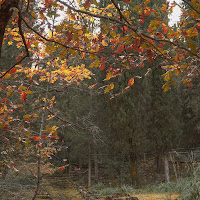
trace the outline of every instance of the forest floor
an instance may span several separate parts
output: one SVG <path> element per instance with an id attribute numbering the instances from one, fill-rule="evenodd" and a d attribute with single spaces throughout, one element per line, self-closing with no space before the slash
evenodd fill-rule
<path id="1" fill-rule="evenodd" d="M 36 200 L 43 200 L 47 199 L 52 200 L 87 200 L 91 199 L 92 200 L 96 199 L 100 200 L 115 199 L 121 199 L 119 200 L 125 199 L 128 197 L 136 197 L 140 200 L 178 200 L 180 199 L 178 195 L 166 193 L 162 194 L 163 193 L 138 193 L 132 194 L 127 196 L 118 194 L 117 197 L 115 195 L 101 196 L 96 197 L 96 196 L 92 191 L 88 192 L 87 189 L 82 189 L 82 196 L 79 189 L 75 184 L 70 181 L 68 177 L 64 176 L 47 176 L 42 179 L 40 190 Z M 26 180 L 21 178 L 21 180 L 17 179 L 16 180 L 8 178 L 8 179 L 4 181 L 0 180 L 0 200 L 14 200 L 31 199 L 34 192 L 35 186 L 31 181 Z"/>
<path id="2" fill-rule="evenodd" d="M 51 199 L 54 200 L 82 200 L 87 199 L 85 200 L 92 199 L 104 200 L 106 199 L 125 199 L 128 197 L 117 197 L 119 198 L 114 197 L 115 196 L 114 194 L 112 198 L 112 195 L 95 198 L 93 194 L 89 192 L 89 196 L 85 195 L 87 196 L 84 199 L 77 188 L 67 177 L 63 176 L 64 177 L 56 176 L 51 176 L 43 179 L 43 182 L 41 188 L 40 193 L 37 198 L 37 200 Z M 149 193 L 147 194 L 133 194 L 128 196 L 131 197 L 136 197 L 140 200 L 178 200 L 180 195 L 164 193 L 166 194 L 156 193 Z"/>
<path id="3" fill-rule="evenodd" d="M 40 191 L 39 190 L 39 195 L 37 195 L 37 200 L 51 199 L 54 200 L 84 200 L 84 199 L 80 194 L 78 190 L 68 178 L 64 176 L 63 177 L 49 176 L 50 177 L 45 177 L 43 180 Z"/>

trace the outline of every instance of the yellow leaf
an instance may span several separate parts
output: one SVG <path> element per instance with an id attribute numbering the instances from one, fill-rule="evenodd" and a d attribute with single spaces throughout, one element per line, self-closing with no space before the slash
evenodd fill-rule
<path id="1" fill-rule="evenodd" d="M 26 93 L 27 94 L 31 95 L 33 92 L 29 90 L 27 90 Z"/>
<path id="2" fill-rule="evenodd" d="M 18 89 L 21 90 L 26 90 L 27 88 L 27 87 L 20 85 Z"/>
<path id="3" fill-rule="evenodd" d="M 110 35 L 114 38 L 116 37 L 116 33 L 114 31 L 110 31 Z"/>
<path id="4" fill-rule="evenodd" d="M 110 85 L 111 89 L 113 89 L 114 88 L 114 84 L 112 82 Z"/>
<path id="5" fill-rule="evenodd" d="M 33 118 L 34 116 L 35 118 L 40 116 L 36 114 L 33 114 Z"/>
<path id="6" fill-rule="evenodd" d="M 177 69 L 175 69 L 175 74 L 176 76 L 179 75 L 179 70 Z"/>
<path id="7" fill-rule="evenodd" d="M 130 13 L 127 9 L 124 14 L 126 18 L 129 18 L 130 14 Z"/>
<path id="8" fill-rule="evenodd" d="M 13 94 L 14 92 L 12 89 L 7 92 L 7 96 L 9 96 Z"/>
<path id="9" fill-rule="evenodd" d="M 23 105 L 22 104 L 18 104 L 17 107 L 23 107 Z"/>
<path id="10" fill-rule="evenodd" d="M 174 85 L 178 84 L 174 81 L 172 81 L 170 82 Z"/>
<path id="11" fill-rule="evenodd" d="M 9 45 L 13 45 L 11 44 L 14 42 L 10 41 L 8 43 Z"/>
<path id="12" fill-rule="evenodd" d="M 165 75 L 165 76 L 164 80 L 167 81 L 169 81 L 171 77 L 171 71 L 168 71 Z"/>
<path id="13" fill-rule="evenodd" d="M 105 81 L 106 80 L 110 80 L 112 78 L 112 74 L 109 72 L 110 73 L 107 73 Z"/>
<path id="14" fill-rule="evenodd" d="M 11 74 L 7 73 L 4 77 L 5 79 L 9 79 L 11 76 Z"/>
<path id="15" fill-rule="evenodd" d="M 35 13 L 33 12 L 31 12 L 32 17 L 36 19 L 37 17 Z"/>
<path id="16" fill-rule="evenodd" d="M 31 142 L 29 139 L 26 139 L 25 144 L 26 147 L 28 147 Z"/>
<path id="17" fill-rule="evenodd" d="M 25 119 L 26 118 L 30 118 L 32 116 L 30 115 L 24 115 L 23 118 Z"/>
<path id="18" fill-rule="evenodd" d="M 108 85 L 104 91 L 104 93 L 107 93 L 114 88 L 114 84 L 112 83 L 109 85 Z"/>
<path id="19" fill-rule="evenodd" d="M 104 39 L 102 42 L 103 47 L 104 46 L 108 46 L 108 45 L 105 41 Z"/>
<path id="20" fill-rule="evenodd" d="M 97 58 L 94 62 L 94 66 L 97 67 L 99 67 L 100 63 L 98 59 Z"/>
<path id="21" fill-rule="evenodd" d="M 164 92 L 166 92 L 170 89 L 169 84 L 169 82 L 166 82 L 163 86 L 162 88 L 164 89 Z"/>

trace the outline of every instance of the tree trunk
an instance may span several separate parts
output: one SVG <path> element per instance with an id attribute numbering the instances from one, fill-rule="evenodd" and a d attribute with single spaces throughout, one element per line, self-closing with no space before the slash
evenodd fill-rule
<path id="1" fill-rule="evenodd" d="M 162 164 L 162 155 L 161 151 L 158 150 L 157 152 L 156 159 L 156 165 L 157 173 L 161 174 Z"/>
<path id="2" fill-rule="evenodd" d="M 98 162 L 98 160 L 97 151 L 95 147 L 94 152 L 94 157 L 95 171 L 95 178 L 96 182 L 98 182 L 99 176 Z"/>
<path id="3" fill-rule="evenodd" d="M 92 187 L 91 186 L 91 144 L 92 143 L 88 142 L 88 188 Z"/>
<path id="4" fill-rule="evenodd" d="M 130 158 L 131 156 L 131 169 L 132 183 L 134 186 L 139 187 L 140 183 L 139 182 L 138 167 L 137 158 L 136 153 L 132 152 L 134 153 L 131 153 Z"/>
<path id="5" fill-rule="evenodd" d="M 166 182 L 170 182 L 170 176 L 169 169 L 169 165 L 167 153 L 165 153 L 164 156 L 164 164 L 165 178 Z"/>

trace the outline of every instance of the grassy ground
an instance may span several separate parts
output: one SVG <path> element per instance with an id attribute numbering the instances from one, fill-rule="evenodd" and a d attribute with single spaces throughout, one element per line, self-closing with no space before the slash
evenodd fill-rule
<path id="1" fill-rule="evenodd" d="M 79 192 L 73 185 L 66 177 L 46 177 L 48 178 L 44 178 L 42 184 L 40 192 L 40 194 L 37 199 L 38 200 L 48 199 L 46 198 L 49 197 L 49 199 L 58 200 L 83 200 Z"/>

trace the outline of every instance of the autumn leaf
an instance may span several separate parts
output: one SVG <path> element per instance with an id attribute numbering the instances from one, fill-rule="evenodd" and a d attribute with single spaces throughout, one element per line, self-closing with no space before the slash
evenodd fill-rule
<path id="1" fill-rule="evenodd" d="M 7 73 L 12 74 L 16 73 L 17 69 L 15 68 L 13 68 Z"/>
<path id="2" fill-rule="evenodd" d="M 58 167 L 59 172 L 60 171 L 64 171 L 66 169 L 63 167 Z"/>
<path id="3" fill-rule="evenodd" d="M 26 92 L 22 92 L 21 95 L 21 100 L 24 102 L 26 102 L 26 96 L 27 96 Z"/>
<path id="4" fill-rule="evenodd" d="M 25 144 L 26 147 L 28 147 L 31 142 L 29 139 L 26 139 Z"/>
<path id="5" fill-rule="evenodd" d="M 42 146 L 42 144 L 37 144 L 37 148 L 41 148 Z"/>
<path id="6" fill-rule="evenodd" d="M 166 82 L 163 86 L 162 88 L 164 89 L 164 92 L 166 92 L 170 89 L 169 84 L 169 82 Z"/>
<path id="7" fill-rule="evenodd" d="M 129 0 L 125 0 L 123 1 L 127 4 L 131 3 L 131 1 Z"/>
<path id="8" fill-rule="evenodd" d="M 124 45 L 120 45 L 118 48 L 116 53 L 120 54 L 123 50 L 124 49 Z"/>
<path id="9" fill-rule="evenodd" d="M 31 46 L 30 40 L 27 40 L 27 47 L 30 48 Z"/>
<path id="10" fill-rule="evenodd" d="M 82 5 L 86 8 L 89 8 L 91 4 L 91 0 L 86 0 L 84 4 Z"/>
<path id="11" fill-rule="evenodd" d="M 162 25 L 161 24 L 164 34 L 167 34 L 168 30 L 168 28 L 163 22 Z"/>
<path id="12" fill-rule="evenodd" d="M 41 137 L 42 139 L 46 139 L 49 138 L 45 135 L 42 135 Z"/>
<path id="13" fill-rule="evenodd" d="M 41 139 L 37 136 L 33 136 L 32 139 L 36 141 L 39 141 Z"/>
<path id="14" fill-rule="evenodd" d="M 132 86 L 134 83 L 134 77 L 130 79 L 128 83 L 128 86 Z"/>
<path id="15" fill-rule="evenodd" d="M 10 73 L 6 73 L 4 77 L 5 79 L 9 79 L 11 76 L 11 74 Z"/>
<path id="16" fill-rule="evenodd" d="M 154 53 L 153 52 L 150 48 L 146 50 L 147 55 L 148 59 L 148 60 L 150 63 L 154 62 Z"/>
<path id="17" fill-rule="evenodd" d="M 31 115 L 24 115 L 23 117 L 24 119 L 31 118 Z"/>
<path id="18" fill-rule="evenodd" d="M 109 85 L 108 85 L 104 91 L 104 93 L 107 93 L 114 88 L 114 84 L 112 83 Z"/>
<path id="19" fill-rule="evenodd" d="M 99 68 L 101 69 L 99 70 L 104 70 L 105 68 L 105 62 L 102 62 Z"/>

